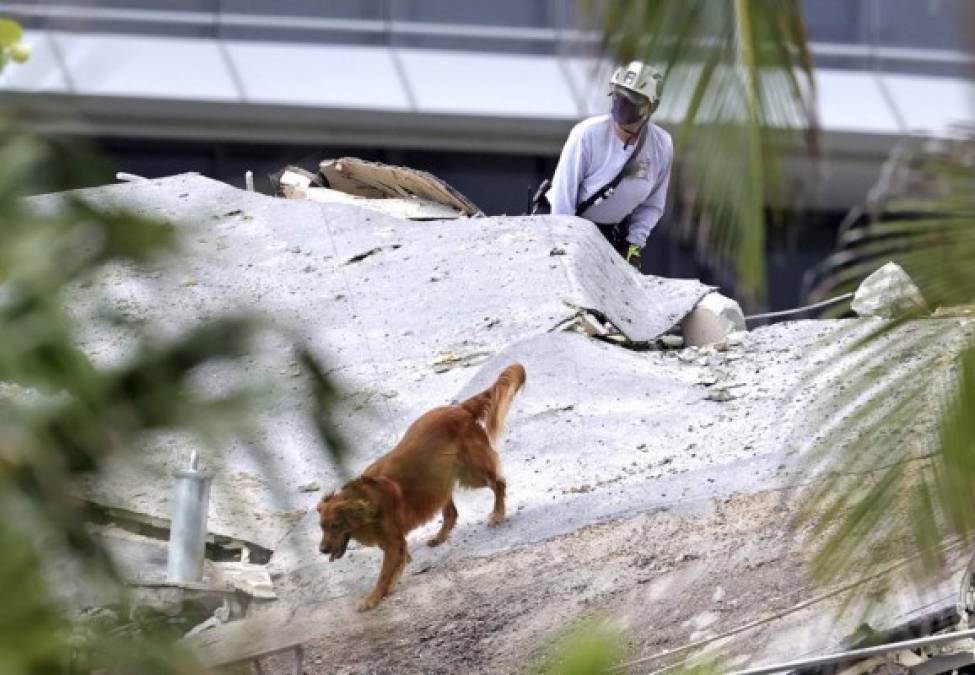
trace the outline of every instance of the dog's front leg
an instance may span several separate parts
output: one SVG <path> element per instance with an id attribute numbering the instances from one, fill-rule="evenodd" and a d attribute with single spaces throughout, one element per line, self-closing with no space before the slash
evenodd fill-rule
<path id="1" fill-rule="evenodd" d="M 455 526 L 458 517 L 458 513 L 455 504 L 451 498 L 444 507 L 442 511 L 443 522 L 440 531 L 432 538 L 427 543 L 430 547 L 434 547 L 444 543 Z"/>
<path id="2" fill-rule="evenodd" d="M 382 542 L 380 546 L 384 552 L 384 556 L 382 566 L 378 580 L 372 592 L 358 603 L 357 610 L 366 611 L 376 606 L 380 600 L 391 592 L 393 586 L 397 581 L 407 562 L 408 558 L 406 541 L 403 536 L 390 543 Z"/>

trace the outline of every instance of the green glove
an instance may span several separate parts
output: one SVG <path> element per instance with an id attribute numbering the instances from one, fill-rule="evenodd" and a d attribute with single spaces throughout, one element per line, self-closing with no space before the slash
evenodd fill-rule
<path id="1" fill-rule="evenodd" d="M 641 270 L 641 256 L 642 248 L 634 244 L 630 244 L 626 256 L 626 261 L 629 263 L 639 271 Z"/>

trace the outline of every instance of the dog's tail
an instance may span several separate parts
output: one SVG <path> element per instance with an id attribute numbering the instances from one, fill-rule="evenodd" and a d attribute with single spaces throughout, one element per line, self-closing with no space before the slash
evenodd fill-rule
<path id="1" fill-rule="evenodd" d="M 496 381 L 491 387 L 459 404 L 463 408 L 469 412 L 475 419 L 483 424 L 486 432 L 492 444 L 495 442 L 501 430 L 511 402 L 526 380 L 526 373 L 524 367 L 519 363 L 513 363 L 504 369 Z"/>

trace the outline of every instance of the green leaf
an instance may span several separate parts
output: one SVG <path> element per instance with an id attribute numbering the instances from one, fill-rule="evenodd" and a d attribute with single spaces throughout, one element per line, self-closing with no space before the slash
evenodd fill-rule
<path id="1" fill-rule="evenodd" d="M 25 675 L 44 672 L 58 672 L 67 652 L 67 646 L 64 639 L 66 623 L 48 593 L 31 543 L 22 533 L 15 531 L 4 518 L 0 523 L 0 581 L 4 596 L 0 609 L 0 672 L 11 675 Z"/>
<path id="2" fill-rule="evenodd" d="M 10 52 L 11 58 L 15 63 L 22 64 L 28 60 L 32 52 L 31 46 L 22 42 L 19 42 L 10 47 Z"/>
<path id="3" fill-rule="evenodd" d="M 608 675 L 613 672 L 624 656 L 624 643 L 621 631 L 602 621 L 591 620 L 582 622 L 557 640 L 539 672 L 548 675 Z"/>
<path id="4" fill-rule="evenodd" d="M 17 22 L 7 18 L 0 17 L 0 49 L 10 48 L 22 39 L 23 33 L 21 25 Z"/>

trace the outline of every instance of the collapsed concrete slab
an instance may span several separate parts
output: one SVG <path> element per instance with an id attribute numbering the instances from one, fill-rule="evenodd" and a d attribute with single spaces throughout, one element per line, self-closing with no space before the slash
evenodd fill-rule
<path id="1" fill-rule="evenodd" d="M 359 207 L 394 217 L 415 220 L 433 220 L 458 218 L 464 215 L 459 211 L 433 201 L 414 198 L 391 198 L 375 199 L 352 195 L 340 191 L 322 187 L 295 188 L 292 193 L 294 199 L 304 199 L 317 202 L 342 204 Z"/>
<path id="2" fill-rule="evenodd" d="M 89 288 L 78 289 L 69 302 L 79 318 L 96 316 L 106 305 L 163 338 L 205 317 L 242 309 L 262 313 L 276 325 L 286 327 L 331 366 L 333 376 L 347 393 L 337 412 L 346 436 L 354 440 L 352 468 L 388 449 L 419 412 L 448 400 L 469 378 L 468 368 L 482 364 L 515 340 L 548 331 L 582 308 L 596 311 L 634 342 L 647 342 L 671 328 L 710 289 L 696 282 L 641 278 L 615 254 L 590 223 L 573 217 L 481 218 L 426 222 L 404 221 L 350 206 L 279 199 L 244 191 L 194 174 L 76 192 L 106 208 L 114 206 L 188 225 L 181 257 L 157 271 L 142 272 L 114 265 Z M 260 454 L 241 444 L 202 452 L 202 467 L 215 475 L 211 496 L 211 529 L 273 550 L 317 498 L 301 489 L 312 481 L 331 486 L 339 478 L 326 453 L 316 447 L 302 382 L 295 378 L 294 385 L 269 397 L 260 422 L 267 431 Z M 168 517 L 171 473 L 186 463 L 194 439 L 159 436 L 136 457 L 118 458 L 105 474 L 87 485 L 87 496 L 99 503 L 162 518 Z M 298 370 L 283 344 L 270 343 L 241 377 L 259 381 L 287 380 Z M 103 324 L 91 323 L 80 344 L 97 363 L 113 363 L 125 358 L 125 339 Z M 219 389 L 227 373 L 202 373 L 201 385 Z M 36 208 L 56 208 L 58 195 L 32 198 Z"/>
<path id="3" fill-rule="evenodd" d="M 225 616 L 224 621 L 242 618 L 247 612 L 277 599 L 266 565 L 238 562 L 205 560 L 202 581 L 182 583 L 168 581 L 166 572 L 168 549 L 166 540 L 138 534 L 114 525 L 91 526 L 92 532 L 109 556 L 125 590 L 106 578 L 86 576 L 73 556 L 54 545 L 49 546 L 44 566 L 48 587 L 71 615 L 79 620 L 78 630 L 86 631 L 92 621 L 115 629 L 132 628 L 132 622 L 148 615 L 164 615 L 171 629 L 186 631 L 216 612 Z M 85 578 L 87 583 L 77 584 L 78 578 Z"/>
<path id="4" fill-rule="evenodd" d="M 304 405 L 305 391 L 286 346 L 270 339 L 240 377 L 291 382 L 266 400 L 260 452 L 241 446 L 210 449 L 203 467 L 214 474 L 211 528 L 276 550 L 270 566 L 278 607 L 261 609 L 252 623 L 222 625 L 219 617 L 192 643 L 207 663 L 326 636 L 352 655 L 365 643 L 378 670 L 397 671 L 399 650 L 361 636 L 395 633 L 401 644 L 422 645 L 425 673 L 444 669 L 427 656 L 442 654 L 431 635 L 456 636 L 484 670 L 508 671 L 513 658 L 523 666 L 542 643 L 541 627 L 561 626 L 596 604 L 611 608 L 623 598 L 643 613 L 652 603 L 674 642 L 692 640 L 719 622 L 746 622 L 777 584 L 801 580 L 799 555 L 778 529 L 791 513 L 781 490 L 810 479 L 796 461 L 817 428 L 789 428 L 822 392 L 803 379 L 856 339 L 859 322 L 801 322 L 772 326 L 725 341 L 724 350 L 708 347 L 639 352 L 551 330 L 583 309 L 616 327 L 630 343 L 649 343 L 680 321 L 710 289 L 699 284 L 639 277 L 616 256 L 588 222 L 564 217 L 463 219 L 450 222 L 405 222 L 350 207 L 266 198 L 191 175 L 80 192 L 89 199 L 175 220 L 196 220 L 179 261 L 147 274 L 116 265 L 90 287 L 76 290 L 69 303 L 79 317 L 93 316 L 105 305 L 163 337 L 201 318 L 238 308 L 259 309 L 328 361 L 347 394 L 337 406 L 343 432 L 354 441 L 349 466 L 354 472 L 391 447 L 420 412 L 478 391 L 513 359 L 526 364 L 529 383 L 513 405 L 501 451 L 509 485 L 509 520 L 490 531 L 483 523 L 491 498 L 484 490 L 459 494 L 460 523 L 447 545 L 434 550 L 418 545 L 426 530 L 409 537 L 414 557 L 398 593 L 366 618 L 351 620 L 353 601 L 371 585 L 379 564 L 377 551 L 356 547 L 332 565 L 316 553 L 315 486 L 330 491 L 343 480 L 314 441 Z M 166 518 L 172 468 L 183 466 L 195 439 L 167 436 L 151 440 L 138 456 L 116 460 L 105 475 L 85 487 L 90 499 Z M 106 327 L 95 325 L 80 340 L 99 364 L 125 359 L 125 341 Z M 737 582 L 740 592 L 712 613 L 700 605 L 726 602 L 712 583 L 716 577 Z M 533 625 L 493 648 L 485 621 L 501 636 L 514 625 Z M 200 373 L 201 386 L 220 387 L 228 372 Z M 238 583 L 256 593 L 272 592 L 263 578 Z M 808 649 L 822 649 L 838 636 L 815 635 Z M 37 208 L 52 208 L 58 197 L 33 199 Z M 785 588 L 797 603 L 809 589 Z M 654 625 L 638 636 L 649 645 Z M 466 669 L 458 657 L 443 662 Z"/>

